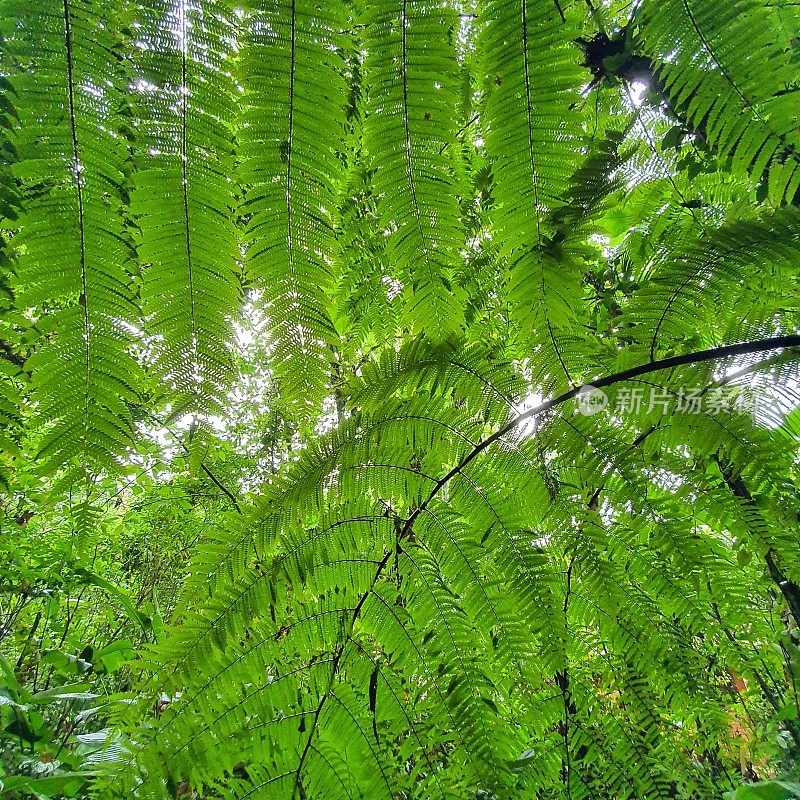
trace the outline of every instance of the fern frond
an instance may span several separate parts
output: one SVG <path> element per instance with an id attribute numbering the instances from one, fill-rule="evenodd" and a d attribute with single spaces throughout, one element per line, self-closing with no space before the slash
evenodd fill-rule
<path id="1" fill-rule="evenodd" d="M 716 343 L 722 338 L 748 337 L 749 326 L 774 325 L 780 309 L 797 289 L 790 289 L 794 284 L 794 269 L 800 250 L 800 216 L 795 208 L 787 208 L 757 221 L 743 221 L 724 226 L 651 263 L 648 275 L 626 309 L 626 320 L 636 320 L 635 336 L 647 349 L 647 357 L 652 358 L 667 346 L 673 348 L 682 340 L 686 347 L 697 349 Z"/>
<path id="2" fill-rule="evenodd" d="M 233 181 L 233 141 L 236 93 L 231 73 L 235 54 L 231 48 L 232 14 L 225 4 L 194 6 L 182 0 L 178 4 L 158 3 L 137 6 L 132 24 L 140 50 L 136 60 L 133 105 L 136 133 L 134 188 L 129 207 L 137 226 L 137 252 L 143 271 L 141 292 L 147 332 L 151 338 L 149 355 L 175 415 L 219 412 L 233 372 L 231 320 L 236 317 L 241 300 L 238 280 L 240 251 L 233 215 L 237 203 Z"/>
<path id="3" fill-rule="evenodd" d="M 664 3 L 645 4 L 636 18 L 638 29 L 637 39 L 643 50 L 656 64 L 656 74 L 663 84 L 674 111 L 685 116 L 692 131 L 731 159 L 732 168 L 737 172 L 751 175 L 755 181 L 764 180 L 772 203 L 792 202 L 800 184 L 800 139 L 798 135 L 796 105 L 798 86 L 792 51 L 784 36 L 775 36 L 783 18 L 775 6 L 760 0 L 737 0 L 733 2 L 697 2 L 693 0 L 670 0 Z"/>
<path id="4" fill-rule="evenodd" d="M 22 391 L 25 380 L 23 369 L 25 361 L 24 352 L 18 330 L 13 323 L 14 293 L 11 286 L 15 271 L 14 254 L 8 238 L 0 235 L 0 454 L 0 490 L 9 491 L 11 487 L 13 464 L 20 452 L 20 438 L 22 433 L 24 413 Z M 10 164 L 3 162 L 0 166 L 0 206 L 4 219 L 11 220 L 17 218 L 20 204 L 17 187 L 10 170 Z M 13 152 L 9 140 L 4 135 L 1 139 L 7 154 Z M 16 118 L 16 111 L 9 99 L 7 107 L 10 118 Z M 7 127 L 11 127 L 10 119 Z"/>
<path id="5" fill-rule="evenodd" d="M 342 147 L 347 94 L 342 53 L 342 32 L 346 29 L 347 15 L 344 5 L 334 1 L 321 6 L 298 0 L 291 2 L 252 2 L 243 23 L 247 32 L 242 41 L 237 76 L 243 86 L 238 175 L 244 191 L 243 215 L 246 222 L 245 274 L 249 284 L 263 290 L 274 340 L 273 368 L 282 391 L 291 400 L 317 406 L 330 379 L 328 348 L 338 341 L 329 310 L 336 284 L 338 244 L 335 237 L 336 213 L 344 170 L 337 154 Z"/>
<path id="6" fill-rule="evenodd" d="M 15 60 L 10 77 L 20 109 L 19 125 L 13 136 L 18 158 L 12 169 L 20 183 L 25 209 L 12 242 L 19 255 L 15 286 L 18 308 L 30 309 L 41 338 L 26 367 L 32 371 L 31 396 L 42 433 L 37 445 L 41 469 L 46 472 L 68 462 L 87 470 L 115 467 L 116 460 L 132 443 L 131 405 L 139 402 L 139 368 L 130 354 L 131 332 L 138 316 L 132 278 L 131 246 L 124 229 L 120 208 L 125 184 L 125 157 L 118 129 L 119 87 L 107 79 L 118 70 L 115 54 L 120 42 L 115 17 L 84 1 L 42 4 L 32 12 L 13 3 L 4 5 L 3 28 L 8 50 Z"/>
<path id="7" fill-rule="evenodd" d="M 459 23 L 455 10 L 446 5 L 414 0 L 386 0 L 372 5 L 367 15 L 365 77 L 368 102 L 364 124 L 364 144 L 374 163 L 373 190 L 377 196 L 377 209 L 393 276 L 400 282 L 410 328 L 434 338 L 463 328 L 464 295 L 455 281 L 456 267 L 465 245 L 458 209 L 459 188 L 455 156 L 458 98 L 458 68 L 455 45 Z"/>
<path id="8" fill-rule="evenodd" d="M 482 117 L 488 155 L 492 158 L 494 208 L 492 214 L 493 238 L 509 269 L 508 298 L 518 330 L 518 352 L 526 357 L 537 353 L 538 379 L 549 389 L 572 381 L 559 350 L 558 339 L 573 321 L 576 298 L 580 296 L 580 265 L 560 260 L 554 239 L 555 227 L 549 217 L 564 204 L 564 195 L 582 160 L 583 134 L 580 115 L 575 109 L 581 79 L 580 52 L 573 42 L 578 34 L 576 6 L 568 7 L 569 17 L 562 19 L 556 4 L 547 0 L 524 0 L 520 3 L 488 3 L 485 10 L 487 21 L 480 44 L 484 57 L 484 105 Z M 546 358 L 540 351 L 546 351 L 547 368 L 538 364 Z"/>
<path id="9" fill-rule="evenodd" d="M 693 680 L 708 651 L 696 652 L 685 642 L 703 631 L 712 650 L 724 624 L 755 614 L 760 632 L 765 624 L 747 593 L 735 589 L 721 606 L 717 597 L 737 579 L 738 564 L 720 558 L 720 521 L 705 513 L 706 532 L 693 534 L 686 494 L 692 490 L 698 455 L 726 451 L 742 462 L 753 461 L 760 437 L 751 435 L 752 423 L 735 417 L 656 425 L 651 436 L 641 435 L 648 422 L 639 415 L 620 423 L 576 416 L 565 405 L 531 438 L 508 414 L 518 381 L 507 364 L 486 370 L 486 354 L 414 343 L 368 369 L 358 401 L 363 409 L 305 453 L 291 474 L 248 518 L 221 535 L 181 613 L 183 623 L 155 658 L 151 687 L 181 694 L 132 753 L 142 797 L 157 797 L 167 786 L 221 781 L 231 792 L 269 796 L 273 784 L 289 797 L 318 789 L 346 798 L 345 786 L 371 797 L 424 785 L 436 796 L 452 791 L 486 791 L 505 797 L 535 785 L 557 794 L 566 784 L 579 796 L 597 785 L 614 785 L 622 796 L 670 797 L 672 773 L 693 771 L 686 750 L 666 718 L 694 726 L 698 702 L 714 708 L 722 688 L 709 683 L 700 702 Z M 709 367 L 688 363 L 664 382 L 667 387 L 709 378 Z M 703 734 L 715 743 L 726 735 L 724 717 L 707 718 Z M 656 444 L 664 454 L 660 469 L 634 469 L 631 461 L 652 456 Z M 221 778 L 253 763 L 259 764 L 258 781 Z M 587 485 L 570 489 L 569 476 L 580 463 Z M 685 559 L 690 575 L 674 578 L 674 560 Z M 440 743 L 436 752 L 419 745 L 435 735 Z M 686 477 L 683 484 L 663 481 L 669 472 Z M 575 492 L 584 493 L 582 511 L 576 514 Z M 732 648 L 731 663 L 750 665 Z M 535 732 L 535 752 L 522 732 Z M 542 462 L 541 451 L 564 454 Z"/>

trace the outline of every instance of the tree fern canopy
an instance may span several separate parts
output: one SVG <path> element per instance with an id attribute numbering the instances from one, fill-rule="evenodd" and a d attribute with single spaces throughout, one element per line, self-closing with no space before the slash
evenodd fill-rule
<path id="1" fill-rule="evenodd" d="M 792 0 L 352 0 L 170 0 L 0 0 L 0 551 L 0 743 L 0 797 L 227 798 L 406 800 L 425 797 L 539 800 L 800 797 L 800 510 L 800 13 Z"/>

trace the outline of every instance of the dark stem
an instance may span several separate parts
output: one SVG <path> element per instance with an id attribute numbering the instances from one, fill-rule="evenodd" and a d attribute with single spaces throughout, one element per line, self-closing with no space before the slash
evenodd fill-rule
<path id="1" fill-rule="evenodd" d="M 242 514 L 242 510 L 235 496 L 228 488 L 224 486 L 207 466 L 205 463 L 201 463 L 201 468 L 203 471 L 209 478 L 228 498 L 235 509 L 240 514 Z"/>
<path id="2" fill-rule="evenodd" d="M 794 582 L 785 576 L 777 561 L 775 552 L 770 546 L 764 557 L 771 579 L 778 587 L 785 599 L 790 612 L 797 626 L 800 627 L 800 587 Z M 754 511 L 757 509 L 752 495 L 741 477 L 735 474 L 731 465 L 723 461 L 716 455 L 713 460 L 718 464 L 724 481 L 732 493 Z"/>
<path id="3" fill-rule="evenodd" d="M 768 339 L 757 340 L 699 351 L 650 362 L 579 385 L 517 416 L 503 427 L 479 443 L 459 464 L 454 467 L 436 484 L 429 497 L 412 515 L 411 520 L 424 511 L 428 504 L 451 479 L 457 475 L 482 452 L 526 421 L 574 398 L 583 391 L 591 387 L 597 389 L 604 388 L 651 373 L 677 367 L 721 359 L 727 357 L 800 346 L 800 335 L 787 335 Z"/>

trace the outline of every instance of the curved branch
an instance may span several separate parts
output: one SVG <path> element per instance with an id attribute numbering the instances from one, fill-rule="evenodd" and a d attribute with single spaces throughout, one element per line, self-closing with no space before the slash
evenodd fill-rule
<path id="1" fill-rule="evenodd" d="M 649 362 L 575 387 L 517 416 L 504 426 L 481 442 L 457 465 L 450 470 L 436 485 L 431 494 L 413 513 L 409 518 L 405 532 L 409 529 L 411 524 L 450 480 L 458 474 L 482 452 L 526 421 L 574 398 L 588 388 L 604 388 L 651 373 L 681 366 L 717 360 L 728 357 L 800 346 L 800 335 L 788 335 L 713 348 Z"/>

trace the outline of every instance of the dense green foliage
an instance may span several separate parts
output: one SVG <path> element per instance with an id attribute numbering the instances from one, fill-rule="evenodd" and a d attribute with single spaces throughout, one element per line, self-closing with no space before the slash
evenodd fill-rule
<path id="1" fill-rule="evenodd" d="M 633 799 L 798 798 L 800 619 L 800 8 L 794 0 L 249 0 L 239 5 L 220 0 L 0 0 L 0 797 L 232 798 L 405 800 L 427 798 Z"/>

